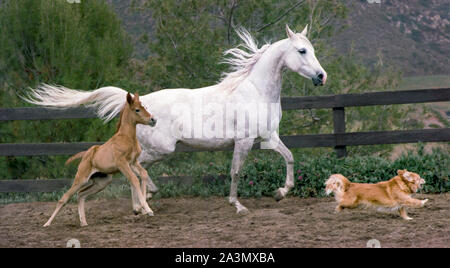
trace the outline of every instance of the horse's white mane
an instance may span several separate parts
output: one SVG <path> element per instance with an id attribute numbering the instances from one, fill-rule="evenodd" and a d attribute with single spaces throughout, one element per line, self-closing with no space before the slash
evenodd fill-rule
<path id="1" fill-rule="evenodd" d="M 252 68 L 255 64 L 261 57 L 264 52 L 269 48 L 270 44 L 268 43 L 260 48 L 258 48 L 257 44 L 254 39 L 248 31 L 243 28 L 241 28 L 235 31 L 244 43 L 241 44 L 234 48 L 228 50 L 224 52 L 224 56 L 229 55 L 232 57 L 225 58 L 222 62 L 230 65 L 231 72 L 225 72 L 222 74 L 222 78 L 219 84 L 219 86 L 232 90 L 238 86 L 247 76 L 250 72 Z M 248 52 L 240 48 L 241 47 L 249 51 Z"/>

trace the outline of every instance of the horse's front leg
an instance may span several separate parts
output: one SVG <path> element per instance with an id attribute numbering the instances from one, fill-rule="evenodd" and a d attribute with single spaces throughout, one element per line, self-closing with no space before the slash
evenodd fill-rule
<path id="1" fill-rule="evenodd" d="M 294 185 L 294 160 L 293 156 L 291 152 L 283 143 L 276 132 L 274 132 L 271 137 L 269 143 L 271 149 L 279 153 L 283 157 L 286 162 L 286 179 L 284 187 L 280 187 L 275 194 L 275 200 L 279 201 L 284 198 L 289 191 Z"/>
<path id="2" fill-rule="evenodd" d="M 249 138 L 241 140 L 235 141 L 234 151 L 233 155 L 231 171 L 231 184 L 230 191 L 229 202 L 236 207 L 238 214 L 244 214 L 248 213 L 248 209 L 241 204 L 240 203 L 237 198 L 237 188 L 241 170 L 247 156 L 252 147 L 254 142 L 254 138 Z"/>

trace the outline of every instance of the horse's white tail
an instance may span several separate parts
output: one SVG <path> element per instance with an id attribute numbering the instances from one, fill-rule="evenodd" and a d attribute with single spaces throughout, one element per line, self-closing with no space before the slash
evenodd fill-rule
<path id="1" fill-rule="evenodd" d="M 60 86 L 54 86 L 43 84 L 36 89 L 31 89 L 27 96 L 21 96 L 22 99 L 30 103 L 43 106 L 65 108 L 83 105 L 95 108 L 98 116 L 106 122 L 115 117 L 122 109 L 126 101 L 126 97 L 127 91 L 116 87 L 105 87 L 92 91 L 82 91 L 70 89 Z"/>

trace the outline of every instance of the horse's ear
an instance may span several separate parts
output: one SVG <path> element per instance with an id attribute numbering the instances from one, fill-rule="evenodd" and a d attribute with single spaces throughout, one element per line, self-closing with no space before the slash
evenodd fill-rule
<path id="1" fill-rule="evenodd" d="M 136 92 L 134 94 L 134 100 L 136 100 L 134 101 L 139 100 L 139 94 L 140 93 Z"/>
<path id="2" fill-rule="evenodd" d="M 133 105 L 133 98 L 129 92 L 127 94 L 127 103 L 131 105 L 132 103 Z"/>
<path id="3" fill-rule="evenodd" d="M 295 35 L 295 33 L 291 30 L 287 24 L 286 25 L 286 33 L 288 37 L 289 38 L 293 38 Z"/>
<path id="4" fill-rule="evenodd" d="M 308 32 L 308 25 L 306 25 L 306 26 L 302 32 L 300 33 L 304 36 L 306 36 Z"/>

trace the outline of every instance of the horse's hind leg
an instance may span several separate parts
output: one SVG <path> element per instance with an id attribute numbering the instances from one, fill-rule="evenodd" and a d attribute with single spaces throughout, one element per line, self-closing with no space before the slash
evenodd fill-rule
<path id="1" fill-rule="evenodd" d="M 91 174 L 92 169 L 90 165 L 87 161 L 82 161 L 79 167 L 73 184 L 70 189 L 66 192 L 58 202 L 55 210 L 49 219 L 44 225 L 44 227 L 46 227 L 50 225 L 57 214 L 61 208 L 65 205 L 72 195 L 76 193 L 79 189 L 83 187 L 88 180 Z"/>
<path id="2" fill-rule="evenodd" d="M 243 140 L 235 141 L 235 145 L 234 150 L 231 171 L 231 179 L 232 177 L 230 191 L 229 202 L 235 206 L 238 214 L 243 214 L 248 213 L 248 209 L 241 204 L 240 203 L 237 198 L 237 188 L 241 170 L 246 158 L 254 143 L 254 139 L 245 139 Z"/>
<path id="3" fill-rule="evenodd" d="M 155 161 L 151 161 L 149 162 L 148 158 L 151 157 L 149 154 L 144 151 L 142 151 L 141 155 L 138 162 L 142 167 L 145 171 L 149 169 L 154 162 Z M 154 194 L 158 192 L 160 190 L 159 189 L 148 175 L 148 172 L 147 174 L 147 180 L 146 185 L 148 190 L 147 192 L 151 194 Z M 146 162 L 143 161 L 146 160 Z"/>
<path id="4" fill-rule="evenodd" d="M 108 175 L 105 177 L 91 177 L 90 180 L 93 183 L 89 185 L 90 186 L 84 188 L 79 191 L 78 196 L 78 209 L 80 220 L 81 226 L 86 226 L 88 225 L 86 221 L 85 212 L 85 201 L 88 196 L 95 194 L 101 191 L 112 182 L 112 175 Z"/>

